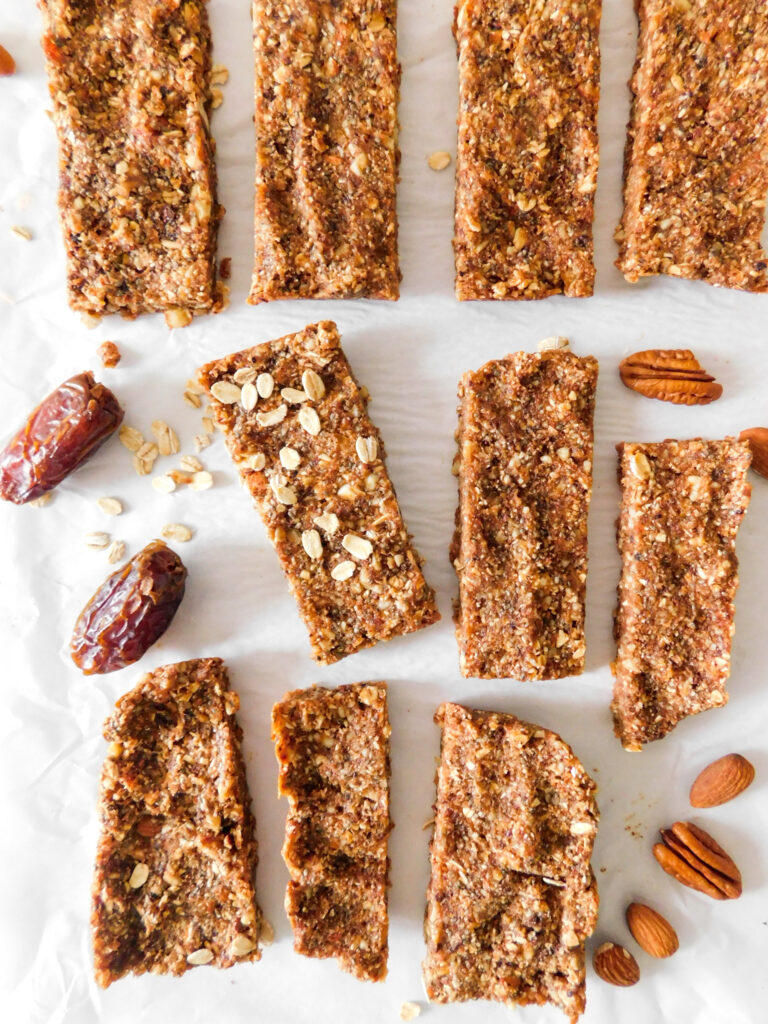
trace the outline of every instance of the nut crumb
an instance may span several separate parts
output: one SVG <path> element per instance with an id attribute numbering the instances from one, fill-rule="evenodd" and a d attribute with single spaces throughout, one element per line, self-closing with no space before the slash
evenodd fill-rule
<path id="1" fill-rule="evenodd" d="M 568 349 L 570 346 L 570 342 L 568 338 L 561 336 L 554 336 L 541 340 L 538 344 L 537 348 L 539 352 L 563 349 Z"/>
<path id="2" fill-rule="evenodd" d="M 186 327 L 192 322 L 193 318 L 192 314 L 187 310 L 176 307 L 166 310 L 164 316 L 166 324 L 169 329 L 180 328 Z"/>
<path id="3" fill-rule="evenodd" d="M 121 353 L 117 345 L 111 341 L 105 341 L 97 348 L 97 353 L 102 363 L 105 368 L 113 368 L 118 365 L 121 359 Z"/>
<path id="4" fill-rule="evenodd" d="M 421 1012 L 421 1008 L 419 1004 L 415 1002 L 409 1001 L 403 1003 L 400 1008 L 399 1016 L 402 1021 L 411 1021 L 417 1018 Z"/>

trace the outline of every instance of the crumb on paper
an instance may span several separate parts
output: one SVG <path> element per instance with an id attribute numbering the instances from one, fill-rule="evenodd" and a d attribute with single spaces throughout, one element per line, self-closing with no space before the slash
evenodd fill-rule
<path id="1" fill-rule="evenodd" d="M 419 1004 L 408 1000 L 401 1005 L 399 1015 L 400 1019 L 404 1021 L 411 1021 L 418 1017 L 421 1012 L 421 1008 Z"/>
<path id="2" fill-rule="evenodd" d="M 114 368 L 120 362 L 122 355 L 117 345 L 112 341 L 105 341 L 97 348 L 97 353 L 105 368 Z"/>

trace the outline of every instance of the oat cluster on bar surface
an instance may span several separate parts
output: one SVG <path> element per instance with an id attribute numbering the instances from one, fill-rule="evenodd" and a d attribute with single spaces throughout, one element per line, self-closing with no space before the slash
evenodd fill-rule
<path id="1" fill-rule="evenodd" d="M 254 893 L 254 876 L 258 858 L 254 821 L 240 746 L 242 733 L 236 719 L 239 697 L 230 689 L 227 672 L 222 660 L 213 657 L 169 665 L 153 671 L 119 701 L 103 732 L 109 747 L 101 778 L 99 806 L 100 829 L 93 886 L 92 922 L 96 979 L 103 988 L 127 974 L 159 973 L 179 975 L 194 966 L 209 964 L 221 968 L 260 957 L 258 944 L 264 921 Z"/>
<path id="2" fill-rule="evenodd" d="M 360 683 L 332 689 L 320 687 L 290 692 L 272 710 L 272 728 L 280 770 L 279 792 L 290 800 L 283 855 L 291 876 L 286 895 L 286 909 L 294 931 L 294 949 L 310 957 L 337 957 L 341 966 L 363 980 L 383 981 L 387 971 L 388 935 L 387 893 L 389 869 L 387 842 L 391 826 L 389 811 L 389 727 L 385 683 Z"/>
<path id="3" fill-rule="evenodd" d="M 598 894 L 590 863 L 599 817 L 593 794 L 596 787 L 571 750 L 556 734 L 506 714 L 472 710 L 448 702 L 439 708 L 435 720 L 443 727 L 425 928 L 428 951 L 422 968 L 428 999 L 441 1003 L 479 999 L 520 1004 L 554 1003 L 574 1022 L 585 1008 L 585 941 L 597 923 Z"/>
<path id="4" fill-rule="evenodd" d="M 207 364 L 200 371 L 200 382 L 212 397 L 215 417 L 224 433 L 230 454 L 267 527 L 310 637 L 313 657 L 325 665 L 383 640 L 428 626 L 439 618 L 433 592 L 422 576 L 419 557 L 411 544 L 385 464 L 382 439 L 366 413 L 368 391 L 359 387 L 342 352 L 336 324 L 325 320 L 298 332 Z"/>
<path id="5" fill-rule="evenodd" d="M 693 440 L 642 444 L 629 442 L 618 446 L 622 498 L 618 534 L 622 566 L 615 625 L 617 645 L 613 707 L 616 734 L 626 749 L 638 751 L 644 743 L 664 737 L 682 718 L 727 703 L 726 680 L 730 671 L 730 653 L 734 624 L 734 597 L 738 583 L 735 538 L 751 497 L 746 475 L 751 459 L 748 443 L 730 439 L 715 441 Z"/>
<path id="6" fill-rule="evenodd" d="M 67 291 L 71 308 L 92 315 L 118 312 L 130 318 L 146 312 L 172 311 L 178 326 L 188 322 L 192 314 L 217 310 L 223 303 L 215 273 L 216 233 L 220 211 L 216 201 L 215 147 L 209 130 L 211 45 L 205 0 L 116 0 L 110 3 L 94 3 L 90 0 L 40 0 L 44 25 L 43 39 L 59 147 L 59 208 L 67 259 Z"/>
<path id="7" fill-rule="evenodd" d="M 584 611 L 587 565 L 587 516 L 592 484 L 593 417 L 598 366 L 594 357 L 578 357 L 564 348 L 536 353 L 517 352 L 465 375 L 460 382 L 458 446 L 459 502 L 451 556 L 460 584 L 455 616 L 462 675 L 470 677 L 532 679 L 555 678 L 582 673 L 585 659 Z"/>
<path id="8" fill-rule="evenodd" d="M 340 0 L 332 4 L 309 0 L 297 5 L 286 0 L 254 0 L 256 170 L 255 193 L 255 254 L 250 303 L 286 298 L 362 297 L 397 300 L 399 283 L 395 197 L 399 158 L 397 143 L 397 108 L 400 74 L 396 48 L 396 0 Z"/>
<path id="9" fill-rule="evenodd" d="M 525 0 L 457 0 L 455 28 L 459 64 L 459 104 L 455 218 L 456 296 L 460 299 L 537 299 L 561 293 L 571 296 L 592 295 L 594 279 L 592 228 L 598 159 L 597 112 L 599 93 L 599 46 L 600 0 L 544 0 L 534 5 Z"/>
<path id="10" fill-rule="evenodd" d="M 711 284 L 754 291 L 768 291 L 768 256 L 761 245 L 768 180 L 768 120 L 764 114 L 768 100 L 768 5 L 752 0 L 637 0 L 640 29 L 637 56 L 632 82 L 633 104 L 625 156 L 623 217 L 615 236 L 619 244 L 618 268 L 631 283 L 643 276 L 661 274 L 703 280 Z"/>

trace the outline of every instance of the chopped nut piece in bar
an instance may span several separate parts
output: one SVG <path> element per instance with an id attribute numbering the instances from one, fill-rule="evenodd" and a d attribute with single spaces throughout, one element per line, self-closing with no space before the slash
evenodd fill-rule
<path id="1" fill-rule="evenodd" d="M 734 539 L 751 497 L 746 475 L 751 460 L 748 444 L 730 438 L 722 441 L 690 440 L 643 444 L 627 443 L 618 445 L 622 500 L 617 539 L 622 563 L 615 628 L 618 650 L 613 668 L 615 677 L 613 711 L 616 733 L 626 749 L 638 751 L 644 743 L 662 738 L 683 718 L 726 703 L 734 613 L 734 597 L 738 582 Z"/>
<path id="2" fill-rule="evenodd" d="M 599 92 L 599 26 L 602 0 L 544 0 L 534 5 L 525 0 L 458 0 L 454 30 L 458 49 L 460 102 L 458 124 L 455 230 L 456 296 L 460 299 L 539 299 L 559 292 L 571 296 L 592 295 L 594 279 L 592 227 L 598 158 L 597 111 Z"/>
<path id="3" fill-rule="evenodd" d="M 631 283 L 643 276 L 662 274 L 701 280 L 713 285 L 763 292 L 768 290 L 768 256 L 761 244 L 768 187 L 768 120 L 765 116 L 768 93 L 765 56 L 768 45 L 768 5 L 751 0 L 635 0 L 640 24 L 637 58 L 631 84 L 633 103 L 625 153 L 623 217 L 615 235 L 620 248 L 617 266 Z"/>
<path id="4" fill-rule="evenodd" d="M 286 298 L 362 297 L 397 300 L 399 284 L 395 198 L 399 154 L 397 146 L 397 108 L 400 74 L 396 50 L 396 0 L 338 0 L 332 4 L 305 0 L 299 5 L 277 0 L 254 0 L 256 171 L 255 196 L 255 260 L 249 303 Z"/>
<path id="5" fill-rule="evenodd" d="M 594 357 L 579 357 L 563 348 L 532 354 L 517 352 L 465 375 L 459 384 L 459 501 L 451 557 L 459 579 L 459 595 L 455 613 L 461 672 L 466 677 L 534 679 L 559 678 L 583 672 L 585 654 L 584 611 L 587 565 L 587 516 L 592 484 L 593 416 L 598 367 Z"/>
<path id="6" fill-rule="evenodd" d="M 585 1008 L 585 939 L 595 930 L 599 897 L 590 862 L 599 817 L 593 794 L 595 786 L 570 748 L 556 734 L 506 714 L 472 710 L 448 702 L 440 706 L 434 719 L 442 728 L 441 760 L 437 775 L 437 797 L 425 926 L 427 953 L 422 969 L 428 999 L 439 1003 L 483 999 L 523 1005 L 554 1003 L 574 1022 Z"/>
<path id="7" fill-rule="evenodd" d="M 178 323 L 191 321 L 191 314 L 217 311 L 222 304 L 215 273 L 216 230 L 220 212 L 215 195 L 214 144 L 209 130 L 211 47 L 205 0 L 125 0 L 96 4 L 89 0 L 40 0 L 45 30 L 43 39 L 59 147 L 59 208 L 67 259 L 67 288 L 70 307 L 91 315 L 118 312 L 129 318 L 142 313 L 173 310 Z"/>
<path id="8" fill-rule="evenodd" d="M 238 961 L 260 959 L 258 943 L 263 920 L 253 887 L 258 857 L 255 829 L 240 746 L 242 733 L 235 716 L 240 700 L 229 688 L 228 674 L 222 660 L 213 657 L 164 666 L 151 673 L 119 701 L 103 732 L 110 748 L 102 772 L 100 794 L 101 833 L 97 852 L 92 914 L 96 979 L 103 988 L 127 974 L 158 973 L 179 975 L 196 965 L 231 966 Z"/>
<path id="9" fill-rule="evenodd" d="M 199 380 L 210 394 L 216 420 L 225 435 L 229 451 L 273 541 L 309 634 L 314 659 L 326 665 L 379 641 L 426 627 L 439 619 L 432 589 L 426 584 L 385 467 L 383 443 L 366 410 L 367 392 L 359 387 L 344 356 L 335 323 L 325 320 L 301 331 L 224 358 L 201 368 Z M 219 400 L 222 384 L 234 386 L 235 376 L 247 366 L 255 371 L 259 402 L 250 410 L 241 401 Z M 306 383 L 306 401 L 296 404 L 287 403 L 281 391 L 301 388 Z"/>
<path id="10" fill-rule="evenodd" d="M 283 855 L 291 876 L 286 895 L 286 909 L 293 928 L 295 951 L 310 957 L 337 957 L 342 968 L 364 980 L 381 981 L 387 974 L 388 932 L 387 896 L 389 867 L 387 843 L 391 825 L 389 813 L 389 727 L 385 683 L 362 683 L 331 689 L 320 687 L 290 692 L 272 710 L 272 729 L 280 771 L 279 792 L 290 800 Z"/>

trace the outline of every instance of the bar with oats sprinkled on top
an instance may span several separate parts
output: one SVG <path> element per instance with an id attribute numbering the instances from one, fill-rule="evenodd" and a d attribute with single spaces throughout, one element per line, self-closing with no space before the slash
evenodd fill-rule
<path id="1" fill-rule="evenodd" d="M 406 530 L 394 490 L 386 470 L 383 443 L 367 412 L 367 393 L 358 386 L 342 350 L 336 324 L 326 320 L 297 332 L 205 365 L 198 378 L 212 396 L 214 413 L 233 459 L 265 523 L 309 633 L 314 659 L 326 665 L 375 643 L 428 626 L 439 618 L 433 592 L 424 580 L 419 557 Z M 246 366 L 255 368 L 260 399 L 253 410 L 244 409 L 242 402 L 219 401 L 214 397 L 221 383 L 231 384 L 237 371 Z M 318 376 L 322 387 L 313 379 L 316 400 L 290 406 L 280 392 L 301 382 L 308 369 Z M 308 531 L 316 531 L 319 537 L 308 539 Z"/>

